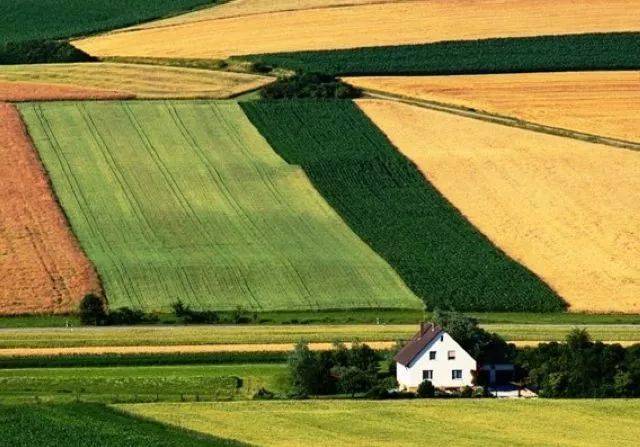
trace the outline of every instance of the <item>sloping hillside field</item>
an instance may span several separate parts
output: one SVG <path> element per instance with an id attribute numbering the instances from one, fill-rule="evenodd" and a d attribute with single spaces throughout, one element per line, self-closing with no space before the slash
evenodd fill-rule
<path id="1" fill-rule="evenodd" d="M 437 306 L 468 311 L 551 311 L 564 309 L 563 301 L 547 286 L 533 274 L 497 249 L 450 205 L 410 162 L 395 149 L 384 136 L 351 101 L 263 101 L 242 103 L 243 108 L 251 120 L 284 159 L 303 168 L 317 189 L 358 235 L 386 260 L 400 275 L 411 289 L 432 308 Z"/>
<path id="2" fill-rule="evenodd" d="M 72 85 L 44 83 L 38 82 L 10 82 L 0 81 L 0 101 L 9 101 L 16 102 L 37 100 L 41 101 L 58 100 L 77 100 L 100 99 L 126 99 L 133 98 L 133 94 L 122 92 L 82 87 Z"/>
<path id="3" fill-rule="evenodd" d="M 411 2 L 398 2 L 276 12 L 212 20 L 197 21 L 165 27 L 102 35 L 76 41 L 73 45 L 94 56 L 131 56 L 205 58 L 225 58 L 229 56 L 294 51 L 351 48 L 387 45 L 413 44 L 451 40 L 479 39 L 493 37 L 512 37 L 599 32 L 640 31 L 640 11 L 635 0 L 592 0 L 582 3 L 578 9 L 574 0 L 510 0 L 456 1 L 453 8 L 451 0 L 427 0 Z"/>
<path id="4" fill-rule="evenodd" d="M 393 102 L 364 100 L 357 103 L 404 154 L 411 159 L 446 198 L 499 247 L 547 281 L 570 305 L 571 311 L 640 313 L 640 199 L 640 152 L 595 144 L 514 128 Z"/>
<path id="5" fill-rule="evenodd" d="M 17 109 L 7 104 L 0 104 L 0 314 L 39 313 L 60 313 L 75 310 L 83 295 L 99 288 L 96 276 L 89 262 L 79 248 L 53 195 L 34 149 L 31 145 L 23 127 Z"/>
<path id="6" fill-rule="evenodd" d="M 219 99 L 228 97 L 261 87 L 272 81 L 272 78 L 246 74 L 186 68 L 132 64 L 108 63 L 78 63 L 76 64 L 44 64 L 0 66 L 0 86 L 5 84 L 8 91 L 7 98 L 3 97 L 0 89 L 0 100 L 15 98 L 10 89 L 11 83 L 46 83 L 60 86 L 60 98 L 56 98 L 56 89 L 52 87 L 53 92 L 35 90 L 31 96 L 21 95 L 22 100 L 39 100 L 41 94 L 47 99 L 69 99 L 64 87 L 79 89 L 86 88 L 112 92 L 113 99 L 120 97 L 155 98 L 206 98 Z M 89 90 L 85 95 L 89 98 L 96 94 Z"/>
<path id="7" fill-rule="evenodd" d="M 247 55 L 242 58 L 288 69 L 337 75 L 386 75 L 419 74 L 430 75 L 565 71 L 635 69 L 640 68 L 640 53 L 637 49 L 640 44 L 640 33 L 614 33 L 540 36 L 516 38 L 498 38 L 475 40 L 450 41 L 413 45 L 371 47 L 339 50 L 289 52 L 266 54 Z"/>
<path id="8" fill-rule="evenodd" d="M 640 71 L 597 71 L 593 72 L 537 73 L 459 76 L 354 77 L 345 80 L 359 88 L 472 108 L 546 125 L 609 137 L 640 142 Z"/>
<path id="9" fill-rule="evenodd" d="M 55 190 L 85 251 L 96 265 L 112 307 L 130 306 L 148 311 L 166 311 L 178 299 L 198 309 L 217 309 L 292 310 L 369 308 L 419 308 L 421 304 L 389 266 L 354 235 L 309 183 L 302 170 L 289 165 L 277 156 L 234 102 L 162 102 L 112 102 L 23 104 L 20 108 L 51 178 Z"/>

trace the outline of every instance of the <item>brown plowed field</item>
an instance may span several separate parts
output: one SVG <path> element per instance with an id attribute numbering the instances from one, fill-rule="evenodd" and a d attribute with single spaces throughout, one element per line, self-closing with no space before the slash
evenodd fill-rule
<path id="1" fill-rule="evenodd" d="M 640 152 L 584 142 L 501 125 L 389 101 L 364 100 L 357 103 L 400 150 L 422 170 L 429 181 L 483 233 L 508 254 L 540 276 L 570 304 L 570 311 L 640 313 Z"/>
<path id="2" fill-rule="evenodd" d="M 173 57 L 196 58 L 224 58 L 234 55 L 309 50 L 336 49 L 387 45 L 414 44 L 440 41 L 508 37 L 640 30 L 640 10 L 636 0 L 592 0 L 579 2 L 575 0 L 427 0 L 414 2 L 399 2 L 273 12 L 235 17 L 196 21 L 162 27 L 104 34 L 74 41 L 75 46 L 95 56 Z"/>
<path id="3" fill-rule="evenodd" d="M 30 142 L 18 112 L 13 106 L 0 103 L 0 314 L 45 313 L 61 313 L 75 310 L 80 299 L 87 293 L 99 289 L 98 280 L 90 263 L 79 248 L 53 195 L 42 167 Z"/>
<path id="4" fill-rule="evenodd" d="M 29 82 L 4 82 L 0 81 L 0 101 L 36 101 L 59 100 L 76 100 L 99 99 L 126 99 L 135 97 L 131 93 L 88 88 L 58 84 L 52 84 Z"/>
<path id="5" fill-rule="evenodd" d="M 360 88 L 474 108 L 491 113 L 508 116 L 545 125 L 636 142 L 640 142 L 640 71 L 601 71 L 595 72 L 534 73 L 515 74 L 444 76 L 354 77 L 345 80 Z"/>

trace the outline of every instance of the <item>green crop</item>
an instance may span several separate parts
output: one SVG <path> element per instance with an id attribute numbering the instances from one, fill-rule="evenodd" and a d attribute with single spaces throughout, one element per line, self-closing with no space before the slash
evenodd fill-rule
<path id="1" fill-rule="evenodd" d="M 254 55 L 241 57 L 253 61 L 297 71 L 323 73 L 333 75 L 386 75 L 419 74 L 428 75 L 563 71 L 608 70 L 636 69 L 640 67 L 640 33 L 604 33 L 592 34 L 511 38 L 499 38 L 464 41 L 450 41 L 416 45 L 373 47 L 339 50 L 310 51 Z"/>
<path id="2" fill-rule="evenodd" d="M 425 301 L 429 310 L 437 307 L 468 311 L 559 311 L 564 309 L 564 303 L 553 291 L 529 270 L 508 257 L 479 232 L 427 181 L 413 164 L 398 152 L 356 105 L 348 101 L 262 101 L 242 103 L 242 107 L 255 125 L 285 160 L 303 168 L 317 189 L 357 234 L 394 267 L 410 288 Z"/>
<path id="3" fill-rule="evenodd" d="M 350 230 L 314 189 L 300 168 L 286 164 L 257 132 L 236 102 L 192 101 L 47 103 L 21 105 L 21 110 L 62 205 L 84 250 L 95 264 L 112 308 L 127 306 L 148 311 L 168 312 L 178 299 L 196 310 L 309 310 L 367 308 L 418 309 L 422 305 L 391 268 Z"/>

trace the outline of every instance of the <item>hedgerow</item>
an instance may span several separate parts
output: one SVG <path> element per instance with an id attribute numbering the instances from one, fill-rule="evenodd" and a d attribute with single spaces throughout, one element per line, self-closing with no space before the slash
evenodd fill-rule
<path id="1" fill-rule="evenodd" d="M 398 152 L 385 137 L 351 101 L 326 101 L 292 100 L 248 102 L 241 104 L 249 118 L 281 156 L 290 163 L 302 166 L 316 188 L 356 233 L 396 270 L 415 294 L 423 299 L 428 308 L 455 309 L 461 311 L 530 311 L 547 312 L 564 310 L 565 304 L 550 288 L 526 268 L 509 258 L 473 227 L 422 175 L 412 163 Z"/>
<path id="2" fill-rule="evenodd" d="M 640 67 L 640 33 L 629 32 L 513 38 L 499 38 L 464 41 L 449 41 L 417 45 L 390 46 L 337 50 L 310 51 L 253 55 L 242 57 L 252 61 L 302 72 L 324 73 L 330 75 L 414 74 L 465 74 L 591 70 L 611 70 L 634 69 Z"/>

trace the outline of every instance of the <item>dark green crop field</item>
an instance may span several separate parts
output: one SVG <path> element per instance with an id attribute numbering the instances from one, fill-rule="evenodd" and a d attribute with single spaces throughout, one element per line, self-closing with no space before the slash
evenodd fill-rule
<path id="1" fill-rule="evenodd" d="M 63 405 L 0 405 L 0 446 L 29 447 L 35 446 L 44 447 L 110 447 L 114 446 L 141 447 L 179 447 L 186 446 L 195 447 L 240 446 L 245 444 L 228 441 L 184 431 L 157 423 L 138 419 L 100 405 L 86 404 L 67 404 Z"/>
<path id="2" fill-rule="evenodd" d="M 0 42 L 22 42 L 30 40 L 55 39 L 88 34 L 136 24 L 144 21 L 168 16 L 209 4 L 216 3 L 216 0 L 85 0 L 2 0 L 0 4 Z"/>
<path id="3" fill-rule="evenodd" d="M 437 306 L 464 311 L 530 311 L 547 312 L 564 310 L 564 303 L 549 287 L 524 267 L 509 258 L 482 235 L 426 180 L 413 164 L 398 152 L 385 137 L 352 102 L 278 101 L 261 101 L 241 104 L 248 117 L 287 162 L 302 166 L 316 188 L 355 232 L 393 267 L 417 296 L 422 297 L 430 310 Z"/>
<path id="4" fill-rule="evenodd" d="M 590 34 L 517 38 L 500 38 L 466 41 L 449 41 L 428 44 L 362 48 L 342 50 L 311 51 L 242 56 L 254 61 L 298 71 L 323 73 L 335 75 L 412 74 L 431 74 L 435 75 L 530 72 L 634 69 L 640 67 L 640 33 L 617 33 Z"/>

